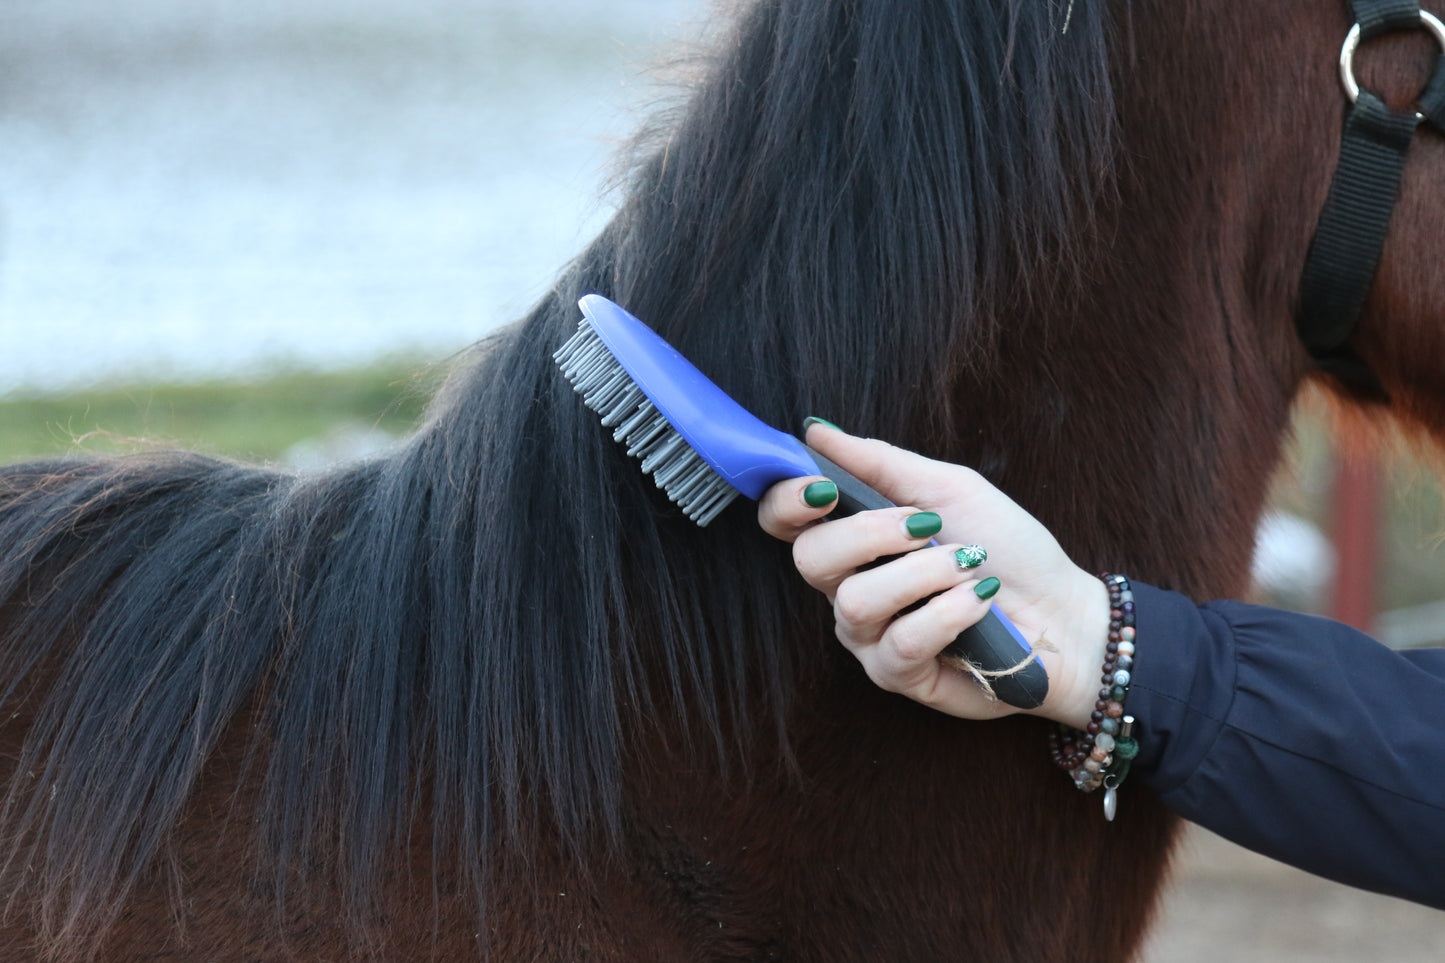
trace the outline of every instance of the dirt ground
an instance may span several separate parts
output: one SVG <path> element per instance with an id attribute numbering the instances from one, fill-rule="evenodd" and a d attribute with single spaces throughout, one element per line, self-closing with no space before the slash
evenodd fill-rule
<path id="1" fill-rule="evenodd" d="M 1356 963 L 1373 960 L 1394 963 L 1440 963 L 1445 960 L 1445 913 L 1323 881 L 1242 849 L 1204 831 L 1191 828 L 1178 855 L 1173 881 L 1141 963 L 1218 963 L 1222 961 L 1266 961 L 1276 963 Z M 1445 884 L 1445 857 L 1442 853 L 1441 876 Z"/>

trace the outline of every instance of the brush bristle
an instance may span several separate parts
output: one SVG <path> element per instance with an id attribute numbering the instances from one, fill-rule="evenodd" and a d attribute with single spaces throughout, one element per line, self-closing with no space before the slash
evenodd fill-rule
<path id="1" fill-rule="evenodd" d="M 584 317 L 575 334 L 553 354 L 554 360 L 588 408 L 600 414 L 602 426 L 614 429 L 613 438 L 626 446 L 628 454 L 641 459 L 643 471 L 651 475 L 660 489 L 700 527 L 709 524 L 738 494 L 684 439 L 637 386 Z"/>

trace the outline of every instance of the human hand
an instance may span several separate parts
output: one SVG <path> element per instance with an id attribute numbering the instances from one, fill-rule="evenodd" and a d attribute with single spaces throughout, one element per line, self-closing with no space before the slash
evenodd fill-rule
<path id="1" fill-rule="evenodd" d="M 940 652 L 987 611 L 989 602 L 975 591 L 992 577 L 1002 581 L 995 600 L 1037 650 L 1051 681 L 1044 705 L 1029 711 L 1082 729 L 1093 710 L 1108 629 L 1108 594 L 1099 580 L 1075 565 L 1038 521 L 971 469 L 936 461 L 875 440 L 861 439 L 815 423 L 808 431 L 807 443 L 900 506 L 818 524 L 834 506 L 810 507 L 801 494 L 817 477 L 778 482 L 759 503 L 759 522 L 771 535 L 794 543 L 793 559 L 804 579 L 833 602 L 837 635 L 877 685 L 961 718 L 984 719 L 1019 711 L 986 695 L 970 676 L 937 660 Z M 929 534 L 910 535 L 903 522 L 920 511 L 935 512 L 941 519 L 937 547 L 927 547 Z M 985 546 L 989 559 L 976 570 L 960 571 L 952 552 L 966 542 Z M 876 559 L 901 554 L 900 558 L 866 569 Z M 926 598 L 928 602 L 909 612 L 904 609 Z"/>

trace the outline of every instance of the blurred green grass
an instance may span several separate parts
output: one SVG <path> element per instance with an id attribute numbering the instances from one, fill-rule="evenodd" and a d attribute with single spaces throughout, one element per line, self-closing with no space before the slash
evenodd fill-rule
<path id="1" fill-rule="evenodd" d="M 228 382 L 110 386 L 61 394 L 0 398 L 0 462 L 81 452 L 106 453 L 176 447 L 250 461 L 279 461 L 297 442 L 322 437 L 348 424 L 400 436 L 415 426 L 440 376 L 436 368 L 400 360 L 337 372 L 284 371 L 246 383 Z"/>

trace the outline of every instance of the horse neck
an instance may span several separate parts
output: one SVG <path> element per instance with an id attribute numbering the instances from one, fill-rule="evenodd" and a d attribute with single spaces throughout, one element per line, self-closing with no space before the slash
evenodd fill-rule
<path id="1" fill-rule="evenodd" d="M 1310 92 L 1287 80 L 1304 54 L 1281 49 L 1274 57 L 1260 56 L 1257 44 L 1222 45 L 1213 20 L 1182 15 L 1140 19 L 1133 25 L 1135 49 L 1158 54 L 1134 58 L 1116 44 L 1115 83 L 1120 133 L 1114 195 L 1099 210 L 1093 239 L 1082 247 L 1082 283 L 1031 318 L 1021 318 L 1008 368 L 1016 391 L 1034 396 L 1009 423 L 1018 447 L 1006 451 L 1007 438 L 982 451 L 984 469 L 1058 531 L 1065 546 L 1086 566 L 1115 567 L 1200 597 L 1242 593 L 1247 585 L 1254 530 L 1288 429 L 1291 404 L 1309 365 L 1292 331 L 1292 301 L 1330 165 L 1325 140 L 1290 118 L 1290 97 L 1318 100 L 1336 95 L 1326 57 Z M 1211 79 L 1192 85 L 1179 82 L 1188 75 Z M 1274 14 L 1254 10 L 1247 16 L 1262 21 Z M 1239 27 L 1265 31 L 1264 22 Z"/>

